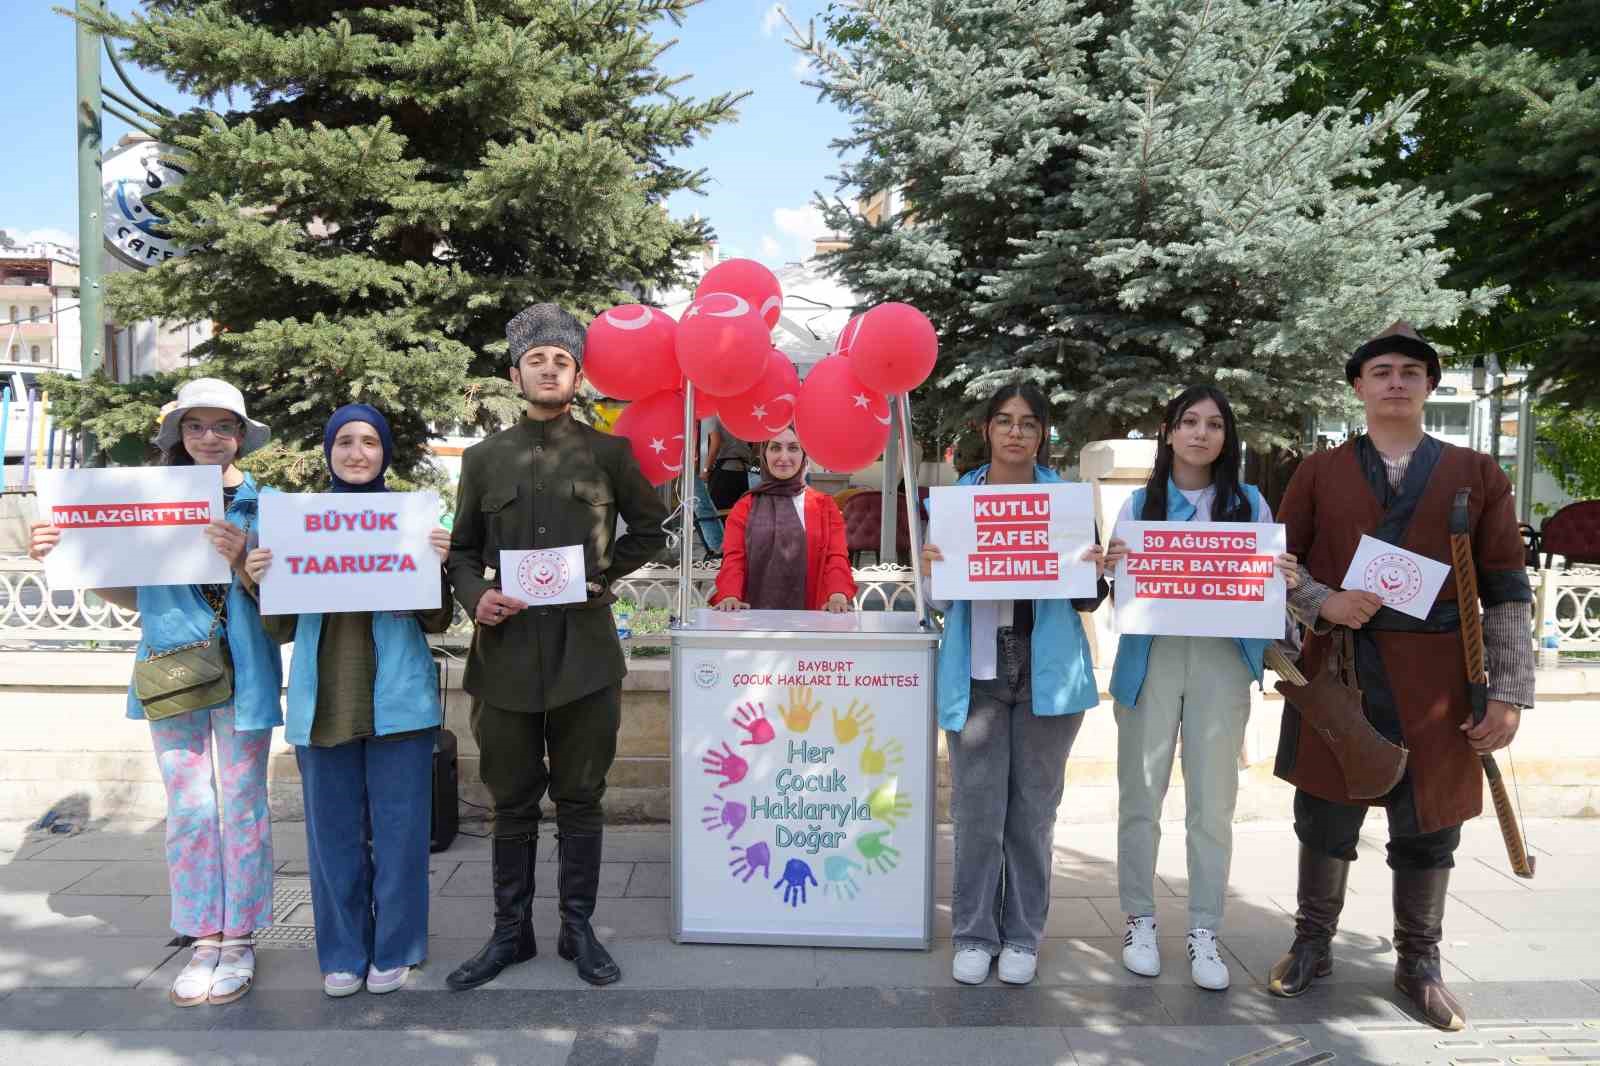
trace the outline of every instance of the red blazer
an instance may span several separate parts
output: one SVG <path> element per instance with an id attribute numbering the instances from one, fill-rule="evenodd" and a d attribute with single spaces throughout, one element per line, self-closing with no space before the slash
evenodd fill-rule
<path id="1" fill-rule="evenodd" d="M 804 506 L 807 547 L 807 569 L 805 585 L 805 608 L 819 611 L 835 592 L 854 600 L 856 589 L 848 557 L 846 534 L 842 512 L 831 496 L 807 486 L 804 491 Z M 746 601 L 745 590 L 747 570 L 746 549 L 746 530 L 752 496 L 747 494 L 734 505 L 725 523 L 723 559 L 712 604 L 731 597 Z"/>

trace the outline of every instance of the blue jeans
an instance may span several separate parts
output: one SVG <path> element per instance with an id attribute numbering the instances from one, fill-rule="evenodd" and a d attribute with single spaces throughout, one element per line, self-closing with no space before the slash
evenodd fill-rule
<path id="1" fill-rule="evenodd" d="M 707 484 L 703 479 L 695 478 L 695 520 L 708 552 L 718 553 L 722 552 L 724 532 L 723 523 L 711 498 Z"/>
<path id="2" fill-rule="evenodd" d="M 387 970 L 424 961 L 427 946 L 432 756 L 436 731 L 394 740 L 367 738 L 332 747 L 297 746 L 296 753 L 302 778 L 317 951 L 321 972 L 364 974 L 369 966 Z"/>

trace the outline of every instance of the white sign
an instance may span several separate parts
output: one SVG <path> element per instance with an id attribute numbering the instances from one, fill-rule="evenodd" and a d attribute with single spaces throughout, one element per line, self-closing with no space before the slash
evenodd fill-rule
<path id="1" fill-rule="evenodd" d="M 1039 483 L 1020 485 L 934 487 L 930 492 L 930 543 L 938 546 L 945 560 L 931 566 L 932 596 L 941 600 L 1089 598 L 1096 594 L 1096 568 L 1080 559 L 1095 543 L 1093 487 L 1082 483 Z"/>
<path id="2" fill-rule="evenodd" d="M 1388 607 L 1419 619 L 1426 619 L 1443 584 L 1450 572 L 1450 566 L 1425 556 L 1402 549 L 1364 534 L 1341 585 L 1343 589 L 1370 592 L 1379 595 Z"/>
<path id="3" fill-rule="evenodd" d="M 231 570 L 204 533 L 210 521 L 224 517 L 221 468 L 213 465 L 102 469 L 44 470 L 38 471 L 41 518 L 63 529 L 58 546 L 44 560 L 44 570 L 50 587 L 63 589 L 230 583 Z"/>
<path id="4" fill-rule="evenodd" d="M 1282 639 L 1286 631 L 1286 597 L 1284 580 L 1276 574 L 1276 557 L 1286 551 L 1286 529 L 1278 524 L 1178 522 L 1122 522 L 1115 533 L 1128 544 L 1128 554 L 1116 571 L 1116 625 L 1121 633 L 1134 634 Z"/>
<path id="5" fill-rule="evenodd" d="M 152 140 L 142 139 L 118 147 L 104 157 L 102 165 L 102 207 L 103 229 L 106 246 L 120 259 L 137 268 L 144 269 L 186 254 L 187 249 L 171 240 L 164 228 L 165 220 L 146 199 L 146 195 L 170 189 L 183 181 L 186 172 L 172 162 L 173 149 Z"/>
<path id="6" fill-rule="evenodd" d="M 441 512 L 436 492 L 326 493 L 292 494 L 267 490 L 260 500 L 260 545 L 273 551 L 273 560 L 260 589 L 262 615 L 437 609 L 441 602 L 441 558 L 428 540 Z"/>
<path id="7" fill-rule="evenodd" d="M 725 943 L 796 943 L 922 947 L 929 938 L 931 787 L 931 645 L 852 650 L 844 637 L 831 651 L 796 648 L 798 632 L 771 640 L 731 637 L 725 646 L 684 645 L 675 650 L 675 909 L 680 940 Z M 761 629 L 772 629 L 772 621 L 746 617 Z"/>
<path id="8" fill-rule="evenodd" d="M 501 550 L 499 573 L 503 593 L 529 604 L 555 605 L 581 603 L 587 600 L 587 579 L 582 545 L 522 551 Z"/>

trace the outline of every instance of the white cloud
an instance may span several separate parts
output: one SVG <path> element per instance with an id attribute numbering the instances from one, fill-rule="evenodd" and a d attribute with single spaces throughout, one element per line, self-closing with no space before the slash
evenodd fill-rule
<path id="1" fill-rule="evenodd" d="M 810 76 L 812 69 L 812 62 L 810 54 L 801 53 L 796 58 L 791 68 L 792 75 L 798 79 L 804 79 Z"/>
<path id="2" fill-rule="evenodd" d="M 67 231 L 50 227 L 23 229 L 0 226 L 0 227 L 14 243 L 24 246 L 43 242 L 53 243 L 73 248 L 78 246 L 77 235 Z"/>
<path id="3" fill-rule="evenodd" d="M 764 37 L 774 37 L 785 28 L 784 16 L 786 7 L 781 3 L 772 3 L 764 13 L 761 25 L 761 32 Z"/>
<path id="4" fill-rule="evenodd" d="M 773 213 L 773 221 L 778 230 L 787 237 L 803 241 L 808 244 L 816 237 L 829 232 L 820 210 L 814 205 L 809 204 L 798 208 L 776 208 Z"/>
<path id="5" fill-rule="evenodd" d="M 783 251 L 783 246 L 774 236 L 766 235 L 761 238 L 761 253 L 763 258 L 770 260 L 781 258 Z"/>

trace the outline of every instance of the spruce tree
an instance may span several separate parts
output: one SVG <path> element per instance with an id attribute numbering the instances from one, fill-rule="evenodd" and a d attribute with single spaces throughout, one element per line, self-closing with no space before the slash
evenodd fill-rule
<path id="1" fill-rule="evenodd" d="M 98 17 L 95 28 L 126 43 L 126 54 L 207 104 L 163 122 L 160 138 L 180 152 L 189 176 L 156 202 L 190 255 L 111 282 L 107 302 L 119 319 L 213 320 L 218 332 L 201 350 L 203 371 L 235 382 L 280 443 L 255 463 L 282 485 L 320 482 L 322 423 L 344 402 L 368 401 L 388 413 L 396 433 L 399 474 L 425 473 L 425 444 L 436 427 L 466 420 L 489 426 L 520 409 L 505 379 L 504 322 L 529 302 L 549 299 L 583 315 L 629 298 L 629 292 L 675 281 L 680 260 L 710 237 L 704 222 L 669 218 L 663 201 L 676 190 L 699 190 L 705 177 L 671 162 L 671 154 L 735 115 L 738 94 L 688 100 L 653 65 L 666 46 L 650 36 L 663 19 L 677 24 L 699 0 L 413 0 L 377 5 L 261 0 L 149 0 L 134 18 Z M 156 411 L 150 382 L 132 393 L 97 380 L 64 397 L 63 410 L 103 436 L 149 432 Z"/>
<path id="2" fill-rule="evenodd" d="M 852 241 L 832 264 L 848 282 L 873 299 L 905 299 L 928 310 L 942 334 L 940 385 L 970 401 L 1019 371 L 1051 387 L 1075 441 L 1154 428 L 1165 401 L 1187 384 L 1209 380 L 1222 386 L 1258 443 L 1297 440 L 1307 417 L 1343 404 L 1342 355 L 1399 316 L 1425 327 L 1451 321 L 1466 307 L 1487 308 L 1492 290 L 1464 294 L 1440 284 L 1450 264 L 1435 235 L 1472 201 L 1367 181 L 1379 146 L 1410 133 L 1415 99 L 1391 100 L 1368 117 L 1355 102 L 1273 118 L 1293 79 L 1291 56 L 1324 37 L 1342 8 L 1332 0 L 1137 0 L 1118 6 L 1063 0 L 863 0 L 796 43 L 819 59 L 818 88 L 855 118 L 842 185 L 856 194 L 902 187 L 906 210 L 873 226 L 835 199 L 828 216 Z"/>

